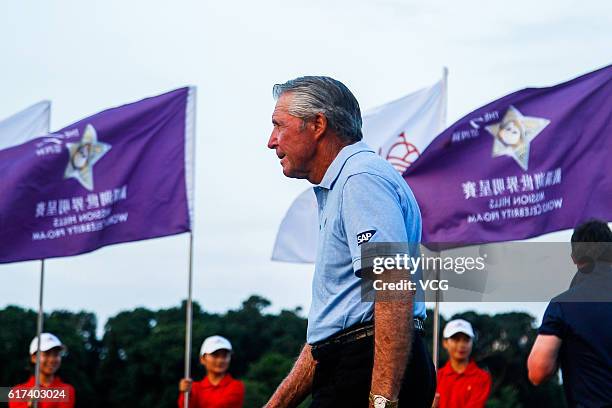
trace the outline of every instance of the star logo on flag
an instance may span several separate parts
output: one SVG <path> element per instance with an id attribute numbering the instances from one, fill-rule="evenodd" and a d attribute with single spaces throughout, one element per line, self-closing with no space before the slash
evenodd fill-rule
<path id="1" fill-rule="evenodd" d="M 111 145 L 104 143 L 98 141 L 96 129 L 90 124 L 88 124 L 81 139 L 78 143 L 66 143 L 69 154 L 69 161 L 63 179 L 76 178 L 82 186 L 91 191 L 94 187 L 93 172 L 93 165 L 97 162 L 111 149 Z"/>
<path id="2" fill-rule="evenodd" d="M 506 112 L 501 122 L 486 126 L 485 129 L 494 137 L 492 157 L 507 156 L 512 157 L 523 170 L 527 170 L 528 166 L 530 143 L 550 122 L 550 120 L 543 118 L 525 116 L 517 109 L 511 105 Z"/>

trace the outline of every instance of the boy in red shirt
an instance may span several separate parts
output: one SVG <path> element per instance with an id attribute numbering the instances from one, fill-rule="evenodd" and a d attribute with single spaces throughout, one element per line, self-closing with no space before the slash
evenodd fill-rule
<path id="1" fill-rule="evenodd" d="M 61 365 L 62 356 L 66 348 L 56 336 L 50 333 L 42 333 L 40 344 L 40 366 L 39 370 L 40 384 L 40 389 L 39 393 L 42 397 L 38 403 L 38 408 L 73 408 L 75 403 L 75 394 L 74 389 L 71 385 L 64 383 L 56 373 L 59 369 Z M 15 386 L 12 390 L 13 398 L 9 398 L 9 408 L 28 408 L 33 406 L 33 402 L 27 397 L 27 393 L 35 389 L 35 378 L 33 374 L 27 382 Z M 35 337 L 32 341 L 29 348 L 31 363 L 36 365 L 36 356 L 38 345 L 38 337 Z"/>
<path id="2" fill-rule="evenodd" d="M 189 408 L 243 408 L 245 390 L 244 385 L 241 381 L 235 379 L 227 372 L 230 364 L 232 348 L 231 343 L 225 338 L 221 336 L 212 336 L 205 339 L 200 350 L 200 362 L 206 369 L 206 376 L 202 381 L 194 382 L 187 378 L 181 380 L 179 384 L 180 395 L 178 401 L 179 408 L 184 408 L 184 393 L 189 391 Z"/>
<path id="3" fill-rule="evenodd" d="M 491 384 L 491 378 L 488 372 L 479 368 L 470 357 L 472 349 L 474 332 L 470 323 L 462 319 L 456 319 L 447 324 L 443 332 L 443 346 L 449 354 L 449 359 L 445 366 L 438 370 L 437 379 L 437 391 L 432 408 L 480 408 L 484 407 L 490 392 Z"/>

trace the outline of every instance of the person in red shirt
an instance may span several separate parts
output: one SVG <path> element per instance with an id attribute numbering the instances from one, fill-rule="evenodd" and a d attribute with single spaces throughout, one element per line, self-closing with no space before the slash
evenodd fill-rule
<path id="1" fill-rule="evenodd" d="M 65 352 L 66 348 L 56 336 L 50 333 L 42 333 L 40 344 L 40 364 L 39 368 L 40 386 L 40 390 L 46 398 L 39 399 L 38 408 L 74 408 L 75 402 L 75 395 L 74 388 L 69 384 L 63 382 L 56 374 L 61 365 L 62 356 Z M 26 398 L 21 398 L 27 391 L 35 389 L 35 378 L 33 374 L 27 381 L 12 388 L 13 393 L 13 398 L 9 398 L 9 408 L 28 408 L 33 406 L 33 402 Z M 36 355 L 38 347 L 38 337 L 35 337 L 31 342 L 29 350 L 31 363 L 36 365 Z"/>
<path id="2" fill-rule="evenodd" d="M 473 344 L 474 332 L 470 323 L 462 319 L 458 319 L 448 322 L 443 332 L 443 347 L 448 351 L 449 361 L 437 372 L 437 391 L 432 408 L 484 408 L 489 395 L 492 381 L 489 373 L 479 368 L 474 361 L 470 359 Z"/>
<path id="3" fill-rule="evenodd" d="M 231 359 L 232 349 L 231 342 L 222 336 L 212 336 L 205 339 L 200 350 L 200 361 L 206 370 L 206 375 L 202 381 L 194 382 L 189 378 L 182 379 L 179 384 L 180 395 L 178 401 L 179 408 L 183 408 L 185 392 L 189 392 L 189 408 L 243 408 L 245 391 L 244 384 L 240 381 L 233 378 L 228 372 Z"/>

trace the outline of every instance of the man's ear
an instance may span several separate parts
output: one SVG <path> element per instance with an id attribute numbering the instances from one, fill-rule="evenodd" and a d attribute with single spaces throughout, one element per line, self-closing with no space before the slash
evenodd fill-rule
<path id="1" fill-rule="evenodd" d="M 31 363 L 36 364 L 36 354 L 32 354 L 30 359 Z"/>
<path id="2" fill-rule="evenodd" d="M 308 126 L 310 126 L 312 131 L 313 131 L 315 140 L 320 139 L 325 133 L 328 127 L 328 122 L 326 116 L 321 113 L 317 113 L 315 117 L 308 122 Z"/>

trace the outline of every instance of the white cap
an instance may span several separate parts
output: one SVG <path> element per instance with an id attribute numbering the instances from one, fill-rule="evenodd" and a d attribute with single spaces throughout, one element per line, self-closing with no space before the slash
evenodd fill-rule
<path id="1" fill-rule="evenodd" d="M 444 329 L 443 334 L 443 338 L 447 339 L 458 333 L 463 333 L 467 335 L 471 338 L 474 338 L 475 335 L 472 326 L 468 321 L 461 319 L 456 319 L 447 323 Z"/>
<path id="2" fill-rule="evenodd" d="M 65 347 L 61 342 L 58 337 L 50 333 L 41 333 L 40 350 L 44 352 L 52 349 L 58 347 L 64 349 Z M 31 355 L 37 353 L 38 343 L 38 335 L 31 341 L 29 349 Z"/>
<path id="3" fill-rule="evenodd" d="M 228 339 L 221 336 L 215 335 L 216 336 L 211 336 L 205 339 L 201 347 L 200 351 L 200 355 L 208 354 L 213 353 L 218 350 L 225 349 L 230 351 L 232 350 L 232 346 Z"/>

